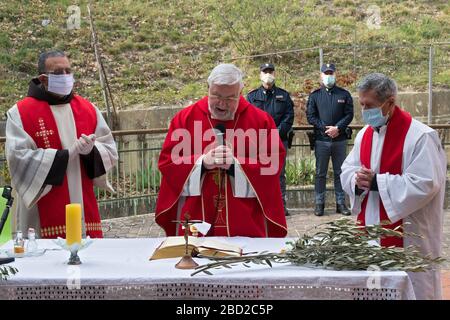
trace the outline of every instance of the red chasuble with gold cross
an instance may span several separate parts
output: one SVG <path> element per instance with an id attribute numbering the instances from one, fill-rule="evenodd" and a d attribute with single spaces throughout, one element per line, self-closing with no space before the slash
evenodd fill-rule
<path id="1" fill-rule="evenodd" d="M 30 97 L 27 97 L 17 103 L 24 130 L 32 137 L 38 148 L 50 148 L 61 150 L 62 148 L 57 125 L 51 109 L 47 102 Z M 65 205 L 71 203 L 68 185 L 67 174 L 61 186 L 52 186 L 51 191 L 40 199 L 37 203 L 41 229 L 41 237 L 46 238 L 65 237 Z M 84 220 L 86 228 L 86 234 L 92 237 L 102 237 L 100 216 L 96 200 L 93 189 L 93 181 L 88 177 L 85 169 L 82 163 L 80 163 L 81 175 L 81 181 L 83 193 L 83 202 Z M 89 135 L 95 132 L 97 124 L 96 111 L 90 102 L 78 96 L 74 96 L 70 103 L 76 128 L 77 138 L 84 134 Z"/>
<path id="2" fill-rule="evenodd" d="M 171 221 L 184 218 L 185 213 L 189 213 L 191 219 L 205 221 L 213 225 L 207 236 L 285 237 L 287 231 L 279 181 L 279 176 L 284 160 L 285 151 L 272 118 L 266 113 L 251 105 L 241 95 L 234 119 L 229 121 L 212 120 L 209 112 L 207 97 L 182 110 L 173 118 L 161 152 L 158 165 L 163 176 L 156 206 L 156 221 L 165 231 L 168 236 L 183 235 L 182 227 Z M 225 139 L 230 142 L 227 136 L 230 131 L 265 130 L 267 137 L 258 140 L 246 139 L 245 145 L 241 145 L 235 139 L 232 144 L 236 163 L 242 171 L 255 196 L 251 197 L 234 197 L 231 178 L 224 170 L 217 169 L 206 171 L 201 178 L 200 196 L 182 196 L 183 190 L 195 167 L 196 162 L 212 142 L 204 136 L 205 131 L 214 128 L 219 123 L 224 125 L 226 129 Z M 174 137 L 179 129 L 186 130 L 191 138 L 189 152 L 177 155 L 172 153 L 180 141 Z M 252 154 L 249 150 L 256 150 L 258 155 L 267 154 L 277 159 L 277 168 L 273 174 L 262 174 L 262 169 L 272 165 L 260 158 L 250 160 Z M 271 146 L 272 135 L 276 135 L 277 143 Z"/>

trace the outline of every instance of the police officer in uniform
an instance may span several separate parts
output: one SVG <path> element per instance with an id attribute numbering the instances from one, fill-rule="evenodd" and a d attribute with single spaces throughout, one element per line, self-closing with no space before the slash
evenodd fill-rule
<path id="1" fill-rule="evenodd" d="M 279 131 L 280 137 L 286 150 L 288 146 L 288 136 L 292 129 L 294 117 L 293 101 L 291 99 L 289 93 L 285 90 L 276 86 L 275 83 L 275 66 L 270 63 L 265 63 L 260 66 L 260 77 L 262 84 L 260 87 L 249 92 L 246 99 L 253 105 L 269 113 L 272 117 Z M 286 207 L 286 180 L 285 171 L 286 159 L 280 175 L 280 183 L 286 217 L 289 213 Z"/>
<path id="2" fill-rule="evenodd" d="M 347 137 L 346 131 L 353 118 L 353 101 L 350 93 L 344 89 L 336 86 L 336 69 L 334 64 L 324 64 L 321 68 L 321 87 L 310 94 L 308 101 L 306 114 L 308 122 L 314 126 L 316 168 L 315 183 L 315 214 L 321 217 L 324 213 L 326 186 L 326 179 L 330 156 L 332 161 L 334 176 L 334 183 L 336 202 L 336 212 L 346 215 L 350 215 L 351 213 L 345 204 L 344 192 L 341 185 L 340 177 L 342 164 L 346 157 Z"/>

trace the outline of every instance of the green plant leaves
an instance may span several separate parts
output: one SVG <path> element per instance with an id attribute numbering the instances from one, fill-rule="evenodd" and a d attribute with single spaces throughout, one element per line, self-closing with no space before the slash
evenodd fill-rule
<path id="1" fill-rule="evenodd" d="M 396 247 L 382 247 L 371 243 L 383 237 L 390 236 L 402 237 L 405 233 L 388 229 L 379 225 L 374 225 L 363 227 L 348 218 L 343 218 L 325 223 L 314 228 L 316 232 L 311 235 L 306 234 L 294 241 L 287 242 L 289 249 L 280 253 L 272 253 L 265 251 L 255 255 L 248 255 L 240 257 L 210 258 L 213 262 L 199 267 L 192 275 L 202 272 L 209 274 L 208 269 L 230 268 L 233 264 L 242 263 L 248 268 L 253 264 L 273 266 L 273 262 L 280 263 L 289 263 L 301 266 L 311 266 L 321 268 L 339 270 L 372 270 L 376 267 L 380 270 L 399 270 L 415 272 L 421 272 L 431 268 L 436 264 L 441 263 L 446 260 L 440 257 L 433 258 L 428 255 L 424 256 L 416 247 L 410 246 L 404 248 Z M 418 236 L 409 233 L 408 236 Z"/>

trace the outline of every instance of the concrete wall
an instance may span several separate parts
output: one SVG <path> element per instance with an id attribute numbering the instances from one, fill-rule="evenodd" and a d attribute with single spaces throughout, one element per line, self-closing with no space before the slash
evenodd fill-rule
<path id="1" fill-rule="evenodd" d="M 420 121 L 427 123 L 428 107 L 428 92 L 400 92 L 398 95 L 398 105 L 410 112 L 413 117 Z M 448 123 L 450 120 L 450 91 L 437 91 L 433 93 L 432 123 Z M 361 123 L 361 116 L 360 107 L 357 95 L 353 95 L 355 107 L 355 123 Z"/>
<path id="2" fill-rule="evenodd" d="M 142 104 L 133 106 L 126 110 L 122 110 L 118 112 L 119 123 L 122 130 L 131 129 L 167 128 L 172 118 L 184 106 L 148 106 Z M 400 106 L 407 110 L 415 117 L 419 120 L 427 122 L 428 92 L 400 92 L 398 95 L 398 101 Z M 433 94 L 433 123 L 446 123 L 450 121 L 450 91 L 435 91 Z M 361 123 L 361 115 L 357 95 L 353 94 L 355 106 L 355 118 L 354 123 Z M 0 136 L 4 136 L 5 121 L 0 121 Z"/>
<path id="3" fill-rule="evenodd" d="M 183 108 L 182 106 L 172 106 L 150 107 L 143 105 L 133 106 L 130 110 L 119 111 L 119 117 L 120 129 L 124 130 L 129 129 L 139 129 L 162 128 L 168 127 L 171 119 L 177 112 Z M 428 92 L 400 92 L 398 95 L 398 104 L 409 112 L 419 121 L 427 122 L 428 106 Z M 450 121 L 450 91 L 435 91 L 433 94 L 433 123 L 446 123 Z M 353 94 L 355 109 L 355 118 L 353 123 L 361 123 L 361 115 L 359 103 L 357 95 Z"/>
<path id="4" fill-rule="evenodd" d="M 151 107 L 143 105 L 137 105 L 127 110 L 119 111 L 118 116 L 121 130 L 135 129 L 167 128 L 171 120 L 176 113 L 184 107 L 180 106 L 171 106 Z M 398 104 L 411 113 L 413 117 L 420 121 L 427 122 L 428 92 L 400 92 L 398 95 Z M 437 91 L 433 93 L 433 123 L 445 123 L 450 122 L 450 91 Z M 124 136 L 121 141 L 125 148 L 139 148 L 141 143 L 138 136 Z M 124 163 L 126 170 L 134 172 L 140 168 L 137 167 L 141 164 L 141 159 L 134 159 L 134 154 L 127 154 L 128 159 Z M 362 124 L 360 107 L 357 95 L 353 94 L 355 109 L 355 117 L 352 124 Z M 301 139 L 297 139 L 297 143 L 301 143 L 307 141 L 305 136 Z M 304 116 L 295 124 L 304 124 Z M 289 155 L 289 159 L 293 159 L 292 149 Z M 300 133 L 295 136 L 299 138 L 304 135 Z M 296 154 L 295 158 L 302 155 Z M 300 149 L 294 152 L 299 153 Z M 296 112 L 297 116 L 300 113 Z"/>
<path id="5" fill-rule="evenodd" d="M 141 129 L 164 128 L 168 128 L 170 121 L 177 112 L 184 107 L 178 106 L 145 107 L 145 105 L 141 105 L 137 106 L 130 110 L 123 110 L 118 112 L 118 116 L 121 130 Z"/>

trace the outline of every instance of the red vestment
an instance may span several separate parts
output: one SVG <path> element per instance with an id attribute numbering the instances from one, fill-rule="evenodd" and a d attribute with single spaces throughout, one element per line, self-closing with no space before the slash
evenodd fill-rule
<path id="1" fill-rule="evenodd" d="M 48 102 L 31 97 L 27 97 L 17 103 L 24 130 L 32 137 L 38 148 L 51 148 L 59 150 L 63 149 L 61 143 L 57 125 L 51 109 Z M 53 238 L 60 237 L 65 238 L 65 205 L 71 203 L 68 185 L 67 174 L 61 186 L 53 186 L 49 193 L 38 200 L 37 205 L 38 207 L 42 238 Z M 83 195 L 83 203 L 84 219 L 86 226 L 86 235 L 97 238 L 103 236 L 101 228 L 100 216 L 93 188 L 93 180 L 88 177 L 84 166 L 80 164 Z M 97 124 L 97 118 L 95 109 L 90 102 L 80 97 L 75 95 L 70 102 L 75 124 L 77 137 L 78 138 L 83 134 L 89 135 L 95 132 Z"/>
<path id="2" fill-rule="evenodd" d="M 208 98 L 206 97 L 177 113 L 172 120 L 166 139 L 163 145 L 158 165 L 162 175 L 161 185 L 156 206 L 156 221 L 165 231 L 168 236 L 183 235 L 181 225 L 171 222 L 177 219 L 184 219 L 184 215 L 188 212 L 191 218 L 205 221 L 213 225 L 207 236 L 286 237 L 287 230 L 279 181 L 279 175 L 284 161 L 285 151 L 280 139 L 274 122 L 270 115 L 251 105 L 241 96 L 233 121 L 220 121 L 212 119 L 208 107 Z M 239 198 L 234 196 L 229 176 L 222 170 L 213 170 L 205 172 L 201 180 L 201 194 L 197 196 L 188 196 L 181 202 L 183 188 L 189 179 L 198 158 L 203 154 L 205 149 L 212 141 L 203 138 L 203 133 L 220 123 L 227 129 L 225 139 L 232 144 L 235 158 L 252 188 L 256 196 L 251 198 Z M 192 137 L 190 143 L 190 152 L 181 152 L 175 159 L 185 159 L 184 163 L 174 163 L 173 149 L 180 142 L 172 137 L 175 131 L 184 128 Z M 235 136 L 229 141 L 228 132 L 232 129 L 245 131 L 251 129 L 266 131 L 268 137 L 261 139 L 245 139 L 245 148 L 238 150 L 239 144 Z M 273 157 L 277 159 L 277 168 L 273 174 L 261 174 L 263 168 L 267 168 L 272 165 L 258 155 L 267 154 L 269 158 Z M 219 197 L 220 172 L 224 183 L 223 191 Z M 271 144 L 272 134 L 277 142 L 273 148 Z M 252 150 L 257 150 L 257 158 L 252 157 Z M 194 147 L 195 141 L 199 142 L 200 147 Z"/>

